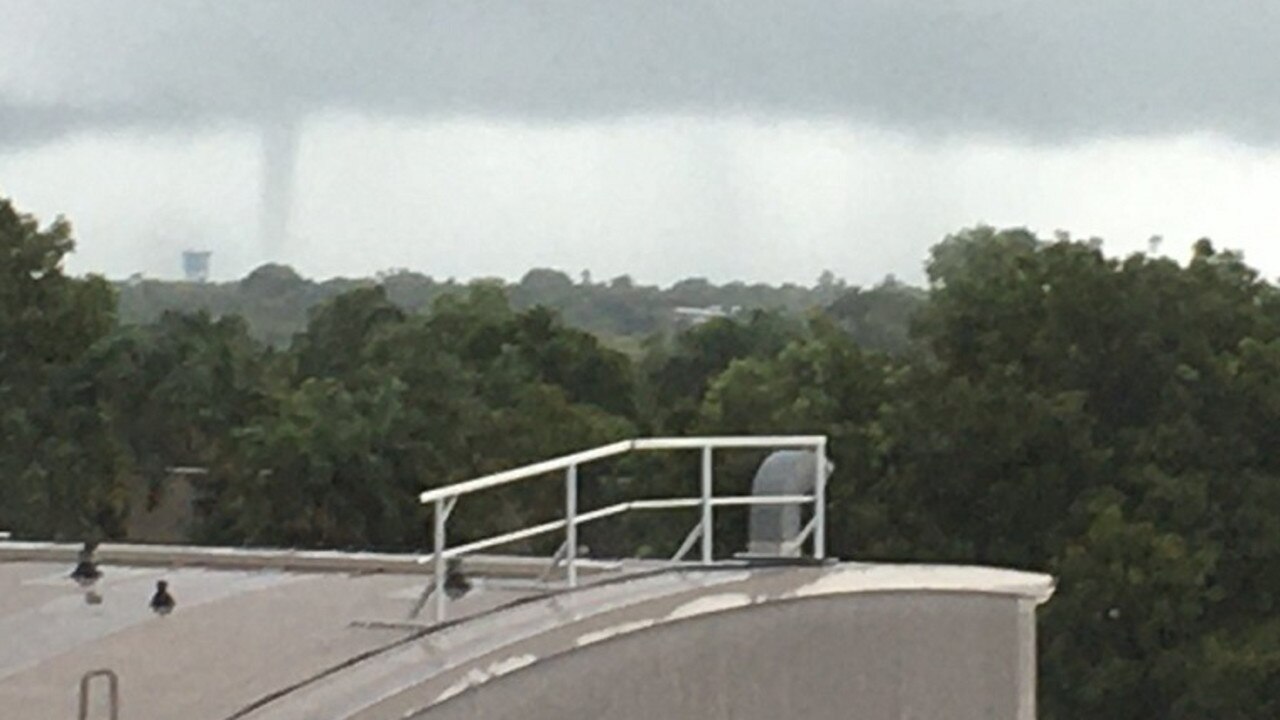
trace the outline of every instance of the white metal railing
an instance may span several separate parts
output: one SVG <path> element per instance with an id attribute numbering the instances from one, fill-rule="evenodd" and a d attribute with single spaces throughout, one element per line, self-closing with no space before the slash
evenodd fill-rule
<path id="1" fill-rule="evenodd" d="M 433 553 L 418 562 L 434 562 L 431 591 L 435 597 L 434 607 L 436 622 L 446 619 L 447 595 L 444 589 L 447 561 L 470 553 L 548 533 L 564 530 L 565 539 L 556 561 L 563 555 L 567 583 L 572 588 L 577 586 L 577 532 L 580 525 L 634 510 L 654 510 L 684 508 L 701 508 L 700 522 L 690 533 L 673 560 L 679 560 L 692 549 L 694 543 L 701 539 L 701 560 L 705 565 L 713 562 L 713 512 L 715 507 L 732 506 L 814 504 L 812 519 L 792 545 L 797 549 L 811 536 L 813 541 L 812 556 L 819 559 L 825 558 L 825 534 L 826 436 L 728 436 L 724 437 L 648 438 L 627 440 L 423 492 L 419 497 L 421 503 L 433 505 Z M 578 468 L 583 464 L 631 452 L 654 450 L 701 450 L 701 497 L 639 500 L 624 502 L 587 512 L 578 512 Z M 563 518 L 449 548 L 446 541 L 446 521 L 461 496 L 561 470 L 565 471 L 565 512 Z M 788 495 L 715 497 L 713 491 L 713 450 L 732 448 L 811 448 L 816 455 L 813 495 Z"/>

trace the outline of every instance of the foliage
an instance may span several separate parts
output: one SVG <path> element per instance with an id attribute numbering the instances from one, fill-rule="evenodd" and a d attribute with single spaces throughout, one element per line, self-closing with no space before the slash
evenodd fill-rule
<path id="1" fill-rule="evenodd" d="M 114 323 L 114 297 L 111 287 L 99 277 L 79 279 L 65 275 L 62 268 L 63 258 L 75 248 L 70 224 L 61 218 L 42 230 L 32 216 L 18 212 L 9 200 L 0 198 L 0 525 L 16 531 L 60 536 L 78 536 L 94 526 L 115 530 L 124 511 L 119 484 L 125 461 L 109 434 L 95 386 L 82 365 L 86 353 L 110 331 Z"/>
<path id="2" fill-rule="evenodd" d="M 826 308 L 826 314 L 836 320 L 840 326 L 865 349 L 903 356 L 913 349 L 910 333 L 911 323 L 917 312 L 926 303 L 927 295 L 924 291 L 901 283 L 890 277 L 871 289 L 851 288 Z"/>
<path id="3" fill-rule="evenodd" d="M 628 275 L 593 284 L 587 272 L 578 283 L 562 272 L 543 268 L 531 270 L 518 282 L 507 284 L 492 279 L 461 283 L 402 270 L 380 274 L 372 279 L 335 279 L 320 283 L 305 279 L 286 266 L 270 264 L 258 268 L 238 282 L 201 283 L 136 280 L 118 284 L 121 319 L 127 324 L 147 324 L 169 311 L 190 313 L 204 311 L 214 316 L 239 315 L 247 319 L 252 336 L 276 348 L 286 348 L 294 335 L 305 329 L 311 309 L 356 288 L 383 287 L 389 300 L 407 313 L 429 312 L 438 298 L 447 295 L 463 295 L 476 285 L 500 286 L 515 309 L 524 311 L 541 305 L 555 312 L 568 326 L 586 331 L 612 346 L 638 353 L 642 339 L 657 334 L 671 334 L 685 326 L 675 309 L 717 307 L 727 311 L 766 310 L 798 317 L 830 305 L 848 316 L 847 329 L 874 345 L 899 343 L 905 338 L 911 298 L 921 292 L 891 282 L 866 292 L 868 309 L 855 302 L 852 308 L 834 304 L 845 293 L 857 295 L 859 288 L 849 288 L 828 273 L 813 286 L 729 283 L 717 286 L 702 278 L 686 279 L 668 288 L 636 284 Z"/>
<path id="4" fill-rule="evenodd" d="M 1042 624 L 1041 713 L 1045 718 L 1241 718 L 1273 715 L 1280 664 L 1274 617 L 1280 586 L 1280 444 L 1280 296 L 1237 256 L 1200 241 L 1188 266 L 1140 256 L 1110 260 L 1095 243 L 1041 240 L 1026 232 L 979 228 L 950 237 L 932 252 L 929 298 L 915 314 L 914 340 L 925 352 L 887 362 L 830 336 L 794 342 L 777 355 L 735 361 L 716 378 L 700 409 L 703 431 L 816 430 L 831 434 L 841 468 L 830 511 L 833 549 L 845 557 L 985 563 L 1048 570 L 1061 582 Z"/>

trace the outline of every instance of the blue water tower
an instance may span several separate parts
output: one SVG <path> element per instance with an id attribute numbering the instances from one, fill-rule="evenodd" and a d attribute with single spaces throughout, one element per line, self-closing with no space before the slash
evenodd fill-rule
<path id="1" fill-rule="evenodd" d="M 211 252 L 207 251 L 194 251 L 190 250 L 183 253 L 183 267 L 186 281 L 201 283 L 208 281 Z"/>

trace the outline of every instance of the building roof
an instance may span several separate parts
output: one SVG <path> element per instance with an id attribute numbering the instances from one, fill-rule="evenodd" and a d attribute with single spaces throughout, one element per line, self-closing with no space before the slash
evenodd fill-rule
<path id="1" fill-rule="evenodd" d="M 537 660 L 539 654 L 530 650 L 504 665 L 492 661 L 514 643 L 538 640 L 527 647 L 570 649 L 662 623 L 751 604 L 847 593 L 914 591 L 996 594 L 1039 603 L 1052 594 L 1053 579 L 1036 573 L 973 567 L 858 564 L 704 567 L 633 562 L 586 565 L 583 586 L 568 592 L 534 582 L 547 566 L 546 558 L 467 557 L 476 590 L 450 607 L 450 620 L 441 627 L 407 615 L 431 577 L 416 556 L 105 545 L 98 552 L 104 576 L 95 589 L 102 603 L 87 604 L 83 590 L 69 578 L 77 546 L 0 542 L 0 716 L 55 720 L 76 717 L 77 688 L 84 672 L 107 667 L 120 677 L 122 716 L 131 720 L 226 720 L 230 718 L 397 717 Z M 175 613 L 161 618 L 147 607 L 159 579 L 166 579 L 178 605 Z"/>

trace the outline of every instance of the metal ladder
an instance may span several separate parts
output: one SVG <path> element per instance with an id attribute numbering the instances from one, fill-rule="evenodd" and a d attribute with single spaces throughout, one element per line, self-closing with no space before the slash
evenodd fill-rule
<path id="1" fill-rule="evenodd" d="M 98 669 L 85 673 L 80 680 L 78 720 L 88 720 L 89 714 L 89 699 L 92 682 L 95 677 L 106 677 L 108 686 L 109 710 L 109 720 L 119 720 L 119 680 L 117 674 L 112 669 Z"/>

